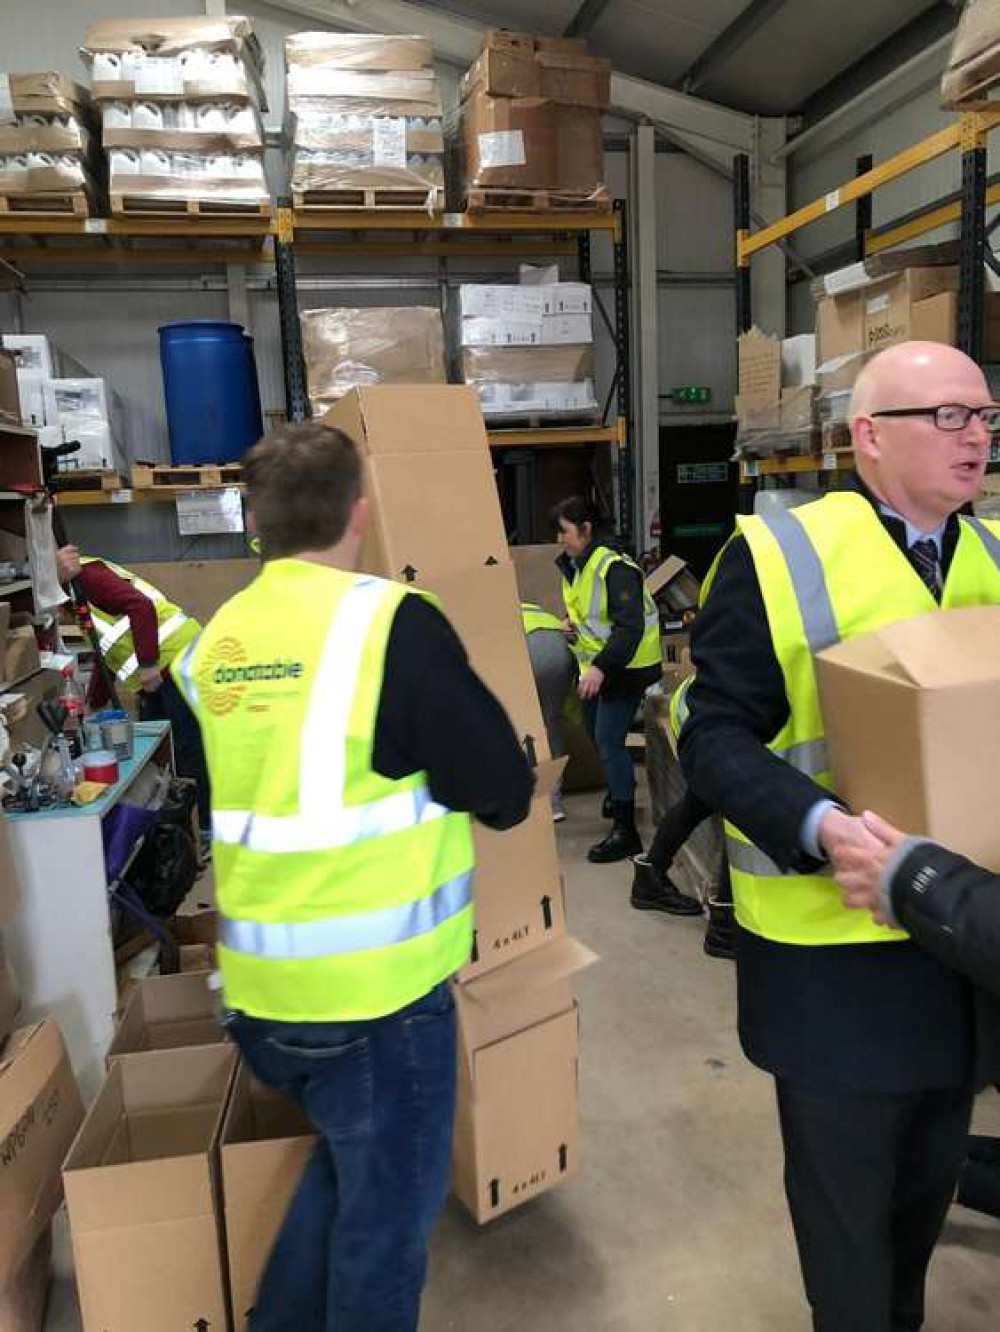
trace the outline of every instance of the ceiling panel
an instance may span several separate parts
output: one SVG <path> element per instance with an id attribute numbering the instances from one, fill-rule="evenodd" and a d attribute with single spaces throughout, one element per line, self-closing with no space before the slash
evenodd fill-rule
<path id="1" fill-rule="evenodd" d="M 535 0 L 435 0 L 431 7 L 479 22 L 485 26 L 500 27 L 549 35 L 562 33 L 578 7 L 578 0 L 545 0 L 540 4 Z"/>
<path id="2" fill-rule="evenodd" d="M 929 7 L 927 0 L 869 0 L 863 5 L 851 4 L 846 22 L 844 0 L 788 0 L 783 9 L 753 34 L 737 53 L 715 71 L 698 92 L 704 97 L 764 114 L 779 114 L 796 110 L 815 91 Z"/>
<path id="3" fill-rule="evenodd" d="M 653 0 L 610 0 L 608 7 L 591 34 L 591 44 L 595 52 L 610 59 L 620 72 L 663 84 L 673 84 L 742 6 L 741 0 L 708 0 L 700 7 L 691 0 L 670 0 L 660 5 Z"/>

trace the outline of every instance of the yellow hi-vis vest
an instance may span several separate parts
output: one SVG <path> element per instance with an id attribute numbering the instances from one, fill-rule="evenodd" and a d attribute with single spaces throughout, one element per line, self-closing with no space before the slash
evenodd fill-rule
<path id="1" fill-rule="evenodd" d="M 158 667 L 165 672 L 180 651 L 198 635 L 200 626 L 178 606 L 172 603 L 155 587 L 129 570 L 103 558 L 102 563 L 153 603 L 158 621 Z M 100 650 L 108 667 L 122 685 L 135 691 L 139 689 L 139 665 L 128 615 L 112 617 L 91 603 L 90 608 L 92 618 L 99 635 Z M 98 562 L 96 557 L 81 557 L 81 564 Z"/>
<path id="2" fill-rule="evenodd" d="M 767 748 L 829 790 L 832 783 L 814 656 L 837 642 L 937 610 L 939 605 L 887 532 L 871 504 L 860 494 L 844 491 L 776 516 L 738 517 L 738 528 L 751 552 L 762 593 L 775 654 L 784 676 L 789 718 Z M 725 822 L 726 844 L 738 920 L 744 928 L 769 940 L 800 945 L 896 942 L 907 935 L 875 925 L 868 913 L 845 908 L 830 872 L 814 874 L 784 873 L 734 825 Z M 962 516 L 959 539 L 943 588 L 940 609 L 1000 603 L 1000 524 Z M 686 710 L 685 690 L 678 699 L 676 721 L 683 722 Z"/>
<path id="3" fill-rule="evenodd" d="M 469 817 L 433 802 L 424 772 L 393 781 L 373 771 L 372 750 L 389 632 L 406 589 L 392 582 L 289 559 L 270 561 L 251 585 L 226 603 L 171 670 L 200 723 L 211 781 L 213 856 L 220 921 L 218 957 L 228 1005 L 253 1016 L 283 1021 L 369 1020 L 393 1012 L 421 997 L 467 962 L 471 953 L 473 844 Z"/>
<path id="4" fill-rule="evenodd" d="M 562 622 L 553 614 L 544 610 L 538 604 L 525 602 L 520 604 L 524 630 L 527 635 L 539 630 L 562 632 Z"/>
<path id="5" fill-rule="evenodd" d="M 608 616 L 606 573 L 615 562 L 623 562 L 642 574 L 637 564 L 624 554 L 599 544 L 593 550 L 585 565 L 571 582 L 564 577 L 562 583 L 562 596 L 570 619 L 577 632 L 577 637 L 572 647 L 584 671 L 601 652 L 611 636 L 612 626 Z M 658 665 L 662 660 L 659 619 L 656 607 L 643 577 L 644 634 L 628 668 L 635 669 Z"/>

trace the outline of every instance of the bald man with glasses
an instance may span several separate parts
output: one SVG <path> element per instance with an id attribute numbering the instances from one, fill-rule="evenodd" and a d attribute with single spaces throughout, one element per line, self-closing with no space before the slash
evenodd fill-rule
<path id="1" fill-rule="evenodd" d="M 979 367 L 957 350 L 935 343 L 908 343 L 875 356 L 857 379 L 850 409 L 856 469 L 839 491 L 783 515 L 739 519 L 737 532 L 722 552 L 693 632 L 694 679 L 687 694 L 688 716 L 680 736 L 680 757 L 692 792 L 723 815 L 736 912 L 739 1031 L 747 1058 L 774 1077 L 785 1158 L 785 1185 L 815 1332 L 915 1332 L 923 1326 L 925 1276 L 962 1161 L 979 1065 L 969 983 L 907 939 L 844 907 L 829 868 L 848 847 L 870 845 L 872 834 L 833 792 L 814 664 L 814 654 L 840 640 L 943 607 L 1000 603 L 1000 528 L 963 513 L 978 492 L 1000 417 Z"/>

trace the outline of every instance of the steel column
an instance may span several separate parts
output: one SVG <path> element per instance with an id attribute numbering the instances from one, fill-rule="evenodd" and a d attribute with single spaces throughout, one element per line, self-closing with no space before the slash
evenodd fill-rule
<path id="1" fill-rule="evenodd" d="M 855 232 L 856 260 L 863 261 L 866 256 L 867 236 L 873 225 L 873 201 L 871 193 L 858 198 L 855 207 Z M 855 163 L 855 176 L 861 176 L 872 170 L 874 166 L 873 154 L 866 154 L 858 157 Z"/>
<path id="2" fill-rule="evenodd" d="M 307 394 L 296 284 L 296 270 L 294 250 L 294 223 L 290 197 L 285 197 L 278 200 L 274 249 L 287 419 L 291 422 L 302 422 L 310 416 L 310 408 Z"/>
<path id="3" fill-rule="evenodd" d="M 657 259 L 658 237 L 656 198 L 655 129 L 650 125 L 640 125 L 635 130 L 629 160 L 629 188 L 632 324 L 634 354 L 632 358 L 632 392 L 634 425 L 632 450 L 635 481 L 635 508 L 633 532 L 637 554 L 642 555 L 651 543 L 653 521 L 660 504 L 659 467 L 659 361 Z"/>
<path id="4" fill-rule="evenodd" d="M 984 291 L 985 283 L 984 261 L 986 241 L 985 206 L 986 192 L 986 147 L 978 116 L 963 117 L 961 145 L 962 165 L 958 327 L 958 346 L 974 360 L 981 361 L 983 349 Z"/>
<path id="5" fill-rule="evenodd" d="M 618 448 L 616 473 L 619 536 L 626 542 L 631 541 L 634 486 L 634 425 L 631 402 L 629 283 L 629 256 L 627 232 L 627 212 L 624 200 L 616 199 L 613 204 L 618 223 L 613 246 L 617 408 L 619 418 L 625 421 L 623 437 Z"/>
<path id="6" fill-rule="evenodd" d="M 751 275 L 749 259 L 743 256 L 741 250 L 742 244 L 749 236 L 751 220 L 750 195 L 750 164 L 748 154 L 738 154 L 734 159 L 733 177 L 734 189 L 734 207 L 736 246 L 736 270 L 735 274 L 736 302 L 736 330 L 738 335 L 749 330 L 752 324 L 751 287 Z"/>

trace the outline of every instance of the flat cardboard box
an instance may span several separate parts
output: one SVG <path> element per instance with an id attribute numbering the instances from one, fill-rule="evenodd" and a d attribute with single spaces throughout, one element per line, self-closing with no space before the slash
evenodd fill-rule
<path id="1" fill-rule="evenodd" d="M 255 558 L 229 559 L 137 563 L 130 565 L 132 571 L 155 586 L 170 600 L 203 625 L 207 623 L 222 604 L 250 584 L 260 571 L 260 561 Z"/>
<path id="2" fill-rule="evenodd" d="M 485 48 L 461 80 L 460 97 L 465 100 L 476 87 L 493 97 L 528 98 L 537 98 L 541 96 L 541 69 L 534 53 L 516 49 Z"/>
<path id="3" fill-rule="evenodd" d="M 245 1065 L 239 1064 L 222 1128 L 219 1154 L 234 1332 L 245 1332 L 262 1272 L 286 1211 L 317 1140 L 313 1126 L 293 1102 L 256 1082 Z"/>
<path id="4" fill-rule="evenodd" d="M 471 960 L 458 974 L 462 981 L 472 980 L 565 935 L 566 924 L 564 895 L 558 853 L 552 822 L 550 796 L 565 768 L 565 759 L 540 762 L 536 771 L 536 788 L 527 820 L 504 832 L 493 831 L 476 822 L 473 831 L 476 855 L 474 944 Z"/>
<path id="5" fill-rule="evenodd" d="M 460 1038 L 459 1081 L 453 1153 L 453 1191 L 479 1224 L 488 1222 L 574 1176 L 578 1170 L 578 1014 L 568 981 L 572 974 L 596 960 L 596 956 L 573 939 L 561 939 L 526 956 L 479 981 L 454 986 Z"/>
<path id="6" fill-rule="evenodd" d="M 214 1045 L 162 1051 L 116 1060 L 65 1161 L 63 1175 L 83 1322 L 86 1327 L 111 1332 L 170 1332 L 197 1327 L 226 1328 L 228 1315 L 217 1210 L 216 1148 L 237 1057 L 230 1047 Z"/>
<path id="7" fill-rule="evenodd" d="M 83 1118 L 83 1106 L 59 1027 L 54 1020 L 48 1019 L 15 1031 L 0 1056 L 0 1290 L 7 1289 L 49 1227 L 62 1198 L 60 1168 Z"/>
<path id="8" fill-rule="evenodd" d="M 361 555 L 361 570 L 383 576 L 408 579 L 433 587 L 433 579 L 467 568 L 505 560 L 507 548 L 485 428 L 475 388 L 463 386 L 380 386 L 353 390 L 327 412 L 323 422 L 346 431 L 363 453 L 365 490 L 374 509 Z"/>
<path id="9" fill-rule="evenodd" d="M 773 401 L 779 399 L 781 387 L 781 341 L 764 333 L 756 326 L 738 338 L 738 393 L 741 399 L 748 403 L 752 401 Z"/>
<path id="10" fill-rule="evenodd" d="M 226 1038 L 218 1019 L 216 995 L 209 987 L 204 972 L 148 977 L 136 983 L 116 1028 L 108 1052 L 109 1062 L 126 1055 L 134 1055 L 144 1052 L 218 1043 Z"/>
<path id="11" fill-rule="evenodd" d="M 928 836 L 992 870 L 1000 872 L 1000 826 L 997 821 L 995 791 L 1000 778 L 1000 607 L 974 607 L 957 610 L 936 611 L 847 640 L 817 655 L 820 690 L 836 791 L 854 811 L 873 810 L 908 833 Z"/>
<path id="12" fill-rule="evenodd" d="M 540 50 L 537 57 L 540 74 L 540 94 L 554 102 L 603 112 L 609 108 L 611 63 L 603 59 L 553 50 Z"/>
<path id="13" fill-rule="evenodd" d="M 52 1237 L 51 1224 L 37 1241 L 28 1256 L 0 1293 L 0 1332 L 43 1332 L 51 1270 Z"/>

